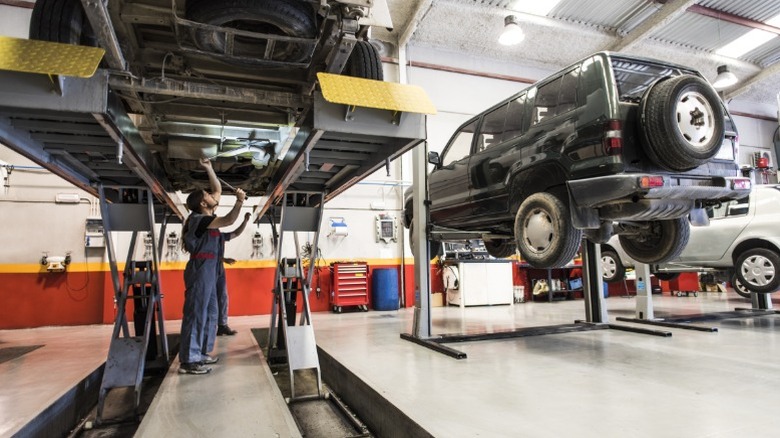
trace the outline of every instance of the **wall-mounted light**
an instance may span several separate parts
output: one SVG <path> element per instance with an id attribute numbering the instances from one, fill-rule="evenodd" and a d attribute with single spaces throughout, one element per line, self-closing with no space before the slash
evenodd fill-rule
<path id="1" fill-rule="evenodd" d="M 731 72 L 729 70 L 727 65 L 720 65 L 717 69 L 718 74 L 713 83 L 713 87 L 717 89 L 721 89 L 726 88 L 738 82 L 737 77 Z"/>
<path id="2" fill-rule="evenodd" d="M 503 32 L 499 38 L 499 43 L 503 45 L 513 45 L 521 43 L 525 36 L 519 25 L 519 21 L 515 15 L 509 15 L 504 18 L 505 27 Z"/>

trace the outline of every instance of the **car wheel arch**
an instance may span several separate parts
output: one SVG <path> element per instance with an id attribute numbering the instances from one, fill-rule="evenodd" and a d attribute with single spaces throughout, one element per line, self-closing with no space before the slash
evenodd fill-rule
<path id="1" fill-rule="evenodd" d="M 568 179 L 568 176 L 560 163 L 552 162 L 539 163 L 531 167 L 518 167 L 511 169 L 507 179 L 509 211 L 514 217 L 521 203 L 529 196 L 535 193 L 551 191 L 549 189 L 559 186 L 565 187 L 565 183 Z"/>
<path id="2" fill-rule="evenodd" d="M 757 248 L 763 248 L 774 252 L 780 255 L 780 248 L 766 240 L 758 238 L 751 238 L 741 242 L 735 246 L 731 254 L 732 264 L 736 265 L 737 260 L 740 256 L 743 253 L 747 250 Z"/>

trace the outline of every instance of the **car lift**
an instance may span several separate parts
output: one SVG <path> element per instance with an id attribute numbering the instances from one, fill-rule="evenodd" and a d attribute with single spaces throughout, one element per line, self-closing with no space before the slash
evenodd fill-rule
<path id="1" fill-rule="evenodd" d="M 401 338 L 421 345 L 457 359 L 467 359 L 467 354 L 442 344 L 456 342 L 461 342 L 543 335 L 606 329 L 613 329 L 666 337 L 672 336 L 670 332 L 644 329 L 608 323 L 608 318 L 603 295 L 603 284 L 601 280 L 600 253 L 600 246 L 583 238 L 583 288 L 586 316 L 585 322 L 578 320 L 570 324 L 523 328 L 516 330 L 488 333 L 441 335 L 431 335 L 430 298 L 431 294 L 429 257 L 430 252 L 427 235 L 429 233 L 426 160 L 427 155 L 425 148 L 417 147 L 413 154 L 413 229 L 418 230 L 426 230 L 410 237 L 414 241 L 415 273 L 415 303 L 413 327 L 412 333 L 401 333 Z"/>
<path id="2" fill-rule="evenodd" d="M 714 321 L 726 319 L 759 317 L 778 314 L 780 312 L 773 310 L 770 294 L 751 293 L 752 308 L 737 308 L 733 311 L 717 312 L 660 319 L 654 317 L 651 288 L 649 280 L 650 276 L 650 267 L 645 264 L 641 264 L 636 267 L 637 275 L 637 297 L 635 318 L 617 317 L 618 321 L 666 327 L 709 332 L 718 332 L 718 327 L 707 327 L 689 324 L 696 322 Z"/>
<path id="3" fill-rule="evenodd" d="M 105 399 L 110 389 L 121 387 L 134 387 L 134 409 L 138 416 L 144 371 L 147 367 L 152 368 L 167 369 L 170 361 L 168 345 L 165 329 L 159 273 L 159 258 L 162 251 L 165 233 L 165 223 L 162 227 L 158 248 L 151 251 L 151 260 L 135 260 L 139 232 L 144 231 L 155 241 L 153 195 L 149 189 L 134 187 L 110 187 L 116 196 L 108 202 L 105 186 L 99 185 L 103 229 L 113 284 L 116 309 L 115 321 L 99 394 L 96 420 L 96 424 L 101 424 Z M 120 276 L 111 233 L 116 231 L 131 231 L 132 235 L 120 287 Z M 133 303 L 134 321 L 134 336 L 130 335 L 127 318 L 127 308 L 128 300 Z"/>
<path id="4" fill-rule="evenodd" d="M 100 197 L 118 311 L 100 395 L 98 420 L 109 388 L 128 386 L 136 387 L 136 409 L 147 349 L 156 316 L 159 325 L 158 358 L 170 359 L 164 332 L 157 260 L 160 252 L 154 250 L 152 263 L 131 261 L 138 231 L 146 230 L 154 236 L 154 199 L 181 218 L 187 215 L 180 199 L 168 192 L 150 151 L 112 88 L 117 80 L 110 71 L 97 69 L 105 53 L 104 49 L 5 37 L 0 39 L 0 75 L 0 142 L 92 195 Z M 316 245 L 323 204 L 425 139 L 425 114 L 436 114 L 436 109 L 420 87 L 321 73 L 318 77 L 322 91 L 314 93 L 313 105 L 270 183 L 268 200 L 255 211 L 260 217 L 275 205 L 282 207 L 282 231 L 315 231 L 312 256 L 316 260 Z M 279 313 L 291 369 L 300 369 L 314 362 L 320 376 L 307 296 L 313 270 L 304 278 L 299 254 L 296 258 L 296 272 L 281 271 L 281 237 L 277 246 L 276 306 Z M 120 285 L 119 274 L 109 232 L 125 230 L 134 232 L 125 272 L 124 284 Z M 137 328 L 135 337 L 130 337 L 126 317 L 126 301 L 131 298 L 147 305 L 142 332 Z M 304 297 L 304 313 L 300 327 L 285 325 L 295 320 L 294 306 L 289 312 L 281 302 L 281 296 L 296 296 L 299 291 Z M 112 181 L 122 189 L 109 205 L 102 181 Z M 133 202 L 122 202 L 121 195 L 133 186 L 136 194 Z M 301 346 L 290 346 L 291 341 L 306 343 Z M 160 250 L 165 232 L 163 224 L 160 240 Z M 115 61 L 116 53 L 110 52 L 108 58 Z"/>
<path id="5" fill-rule="evenodd" d="M 272 214 L 270 216 L 276 251 L 276 268 L 273 293 L 273 301 L 269 331 L 267 357 L 271 362 L 279 362 L 284 358 L 287 362 L 290 380 L 291 402 L 323 398 L 320 365 L 312 322 L 309 297 L 317 257 L 319 236 L 323 210 L 322 193 L 310 193 L 286 192 L 283 198 L 278 231 Z M 317 379 L 317 394 L 295 396 L 295 370 L 315 369 Z M 308 272 L 304 271 L 298 232 L 314 232 L 308 259 Z M 291 259 L 282 257 L 285 232 L 293 232 L 296 257 Z M 300 321 L 296 324 L 298 294 L 300 294 L 302 306 Z"/>

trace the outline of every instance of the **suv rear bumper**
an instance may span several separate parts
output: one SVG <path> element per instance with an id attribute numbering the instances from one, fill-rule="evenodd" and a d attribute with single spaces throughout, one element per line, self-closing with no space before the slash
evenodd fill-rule
<path id="1" fill-rule="evenodd" d="M 644 174 L 626 174 L 576 180 L 568 182 L 573 214 L 580 217 L 575 222 L 575 226 L 590 228 L 602 220 L 658 220 L 671 219 L 687 215 L 696 205 L 695 201 L 702 200 L 737 199 L 748 195 L 750 191 L 749 179 L 740 177 L 707 177 L 703 178 Z M 642 187 L 641 180 L 646 177 L 660 177 L 664 178 L 662 187 Z"/>

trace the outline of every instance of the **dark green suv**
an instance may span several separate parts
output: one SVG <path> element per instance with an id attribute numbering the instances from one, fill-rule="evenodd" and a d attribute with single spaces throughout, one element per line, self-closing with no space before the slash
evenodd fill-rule
<path id="1" fill-rule="evenodd" d="M 683 66 L 614 53 L 600 52 L 572 65 L 502 101 L 463 124 L 451 138 L 441 154 L 429 153 L 429 162 L 436 166 L 429 176 L 431 240 L 482 238 L 491 256 L 506 257 L 518 250 L 524 260 L 536 267 L 562 266 L 575 256 L 583 234 L 592 241 L 601 243 L 618 233 L 624 250 L 633 258 L 644 263 L 660 263 L 678 256 L 687 243 L 690 223 L 706 225 L 705 206 L 748 195 L 751 181 L 738 176 L 736 127 L 715 90 L 697 71 Z M 411 224 L 411 195 L 406 201 L 406 224 Z"/>

